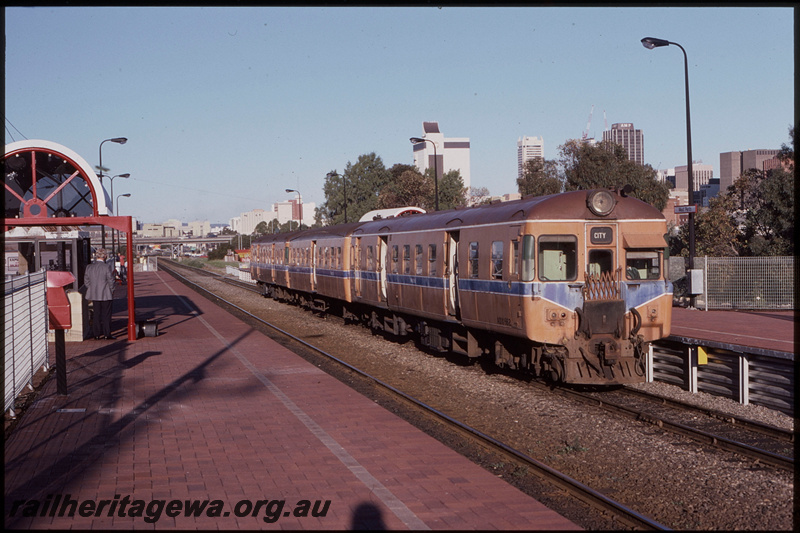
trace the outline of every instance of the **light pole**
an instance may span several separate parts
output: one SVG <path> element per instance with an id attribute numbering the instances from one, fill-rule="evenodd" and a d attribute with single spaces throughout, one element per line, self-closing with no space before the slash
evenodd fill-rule
<path id="1" fill-rule="evenodd" d="M 126 143 L 128 139 L 124 137 L 117 137 L 104 140 L 100 143 L 99 148 L 99 166 L 98 168 L 99 172 L 98 176 L 101 186 L 102 184 L 103 173 L 102 156 L 102 147 L 105 142 L 113 142 L 121 145 Z M 105 225 L 102 230 L 101 241 L 101 246 L 105 249 Z M 113 193 L 112 193 L 111 199 L 113 204 Z M 112 204 L 112 209 L 114 207 Z"/>
<path id="2" fill-rule="evenodd" d="M 688 68 L 688 59 L 685 49 L 678 43 L 662 39 L 650 37 L 640 39 L 644 47 L 650 49 L 671 45 L 675 45 L 683 52 L 685 71 L 685 93 L 686 115 L 687 147 L 687 158 L 688 188 L 689 192 L 688 199 L 689 204 L 692 208 L 689 213 L 689 254 L 688 269 L 690 272 L 690 303 L 693 308 L 695 304 L 694 290 L 691 286 L 691 272 L 694 268 L 695 248 L 695 239 L 694 208 L 695 204 L 694 197 L 694 185 L 692 159 L 691 138 L 690 106 L 689 93 Z"/>
<path id="3" fill-rule="evenodd" d="M 116 269 L 116 261 L 117 255 L 115 241 L 114 239 L 115 231 L 116 230 L 112 229 L 112 269 Z M 117 215 L 118 207 L 118 202 L 120 197 L 129 197 L 132 195 L 129 193 L 125 193 L 117 196 L 114 208 L 115 217 Z M 122 266 L 120 265 L 120 271 Z"/>
<path id="4" fill-rule="evenodd" d="M 434 168 L 435 176 L 434 174 L 435 188 L 435 211 L 439 210 L 438 178 L 438 160 L 436 144 L 434 141 L 427 139 L 412 137 L 409 141 L 414 145 L 416 145 L 425 142 L 429 142 L 433 145 L 434 153 Z"/>
<path id="5" fill-rule="evenodd" d="M 342 178 L 343 187 L 344 193 L 344 223 L 348 223 L 347 210 L 347 198 L 346 181 L 346 177 L 342 175 L 339 175 L 336 171 L 332 171 L 327 174 L 327 176 L 329 179 L 335 176 Z"/>
<path id="6" fill-rule="evenodd" d="M 299 210 L 298 208 L 299 215 L 298 226 L 298 230 L 300 229 L 302 222 L 302 197 L 299 191 L 298 191 L 294 189 L 290 189 L 286 188 L 284 192 L 291 193 L 293 192 L 298 194 Z"/>
<path id="7" fill-rule="evenodd" d="M 110 179 L 111 185 L 110 189 L 111 193 L 111 197 L 114 198 L 113 185 L 113 180 L 118 177 L 124 178 L 126 179 L 130 177 L 130 173 L 123 173 L 125 174 L 116 175 L 111 177 Z M 114 211 L 114 215 L 118 214 L 117 213 L 115 208 Z"/>

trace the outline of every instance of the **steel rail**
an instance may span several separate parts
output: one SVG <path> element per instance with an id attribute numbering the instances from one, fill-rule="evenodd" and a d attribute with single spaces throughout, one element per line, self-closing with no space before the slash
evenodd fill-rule
<path id="1" fill-rule="evenodd" d="M 574 479 L 519 451 L 459 421 L 412 397 L 377 378 L 363 371 L 255 315 L 235 304 L 226 300 L 186 278 L 174 270 L 167 267 L 168 272 L 182 279 L 186 283 L 222 302 L 254 320 L 295 341 L 307 348 L 331 360 L 408 402 L 427 413 L 431 414 L 448 425 L 492 448 L 512 457 L 517 461 L 536 470 L 539 476 L 569 492 L 591 506 L 616 515 L 626 524 L 633 527 L 656 530 L 671 530 L 668 527 L 633 510 Z"/>
<path id="2" fill-rule="evenodd" d="M 736 426 L 780 440 L 793 443 L 795 440 L 795 432 L 791 430 L 786 430 L 756 421 L 743 418 L 718 411 L 712 409 L 699 406 L 629 387 L 625 387 L 622 391 L 626 394 L 645 398 L 652 401 L 661 403 L 666 405 L 700 413 L 713 418 L 732 424 Z"/>
<path id="3" fill-rule="evenodd" d="M 603 400 L 574 391 L 560 388 L 559 392 L 569 395 L 587 403 L 593 404 L 608 411 L 622 414 L 634 419 L 648 422 L 666 430 L 689 437 L 696 441 L 706 443 L 721 449 L 749 457 L 782 469 L 794 471 L 794 458 L 780 455 L 695 428 L 680 423 L 667 420 L 663 417 Z"/>

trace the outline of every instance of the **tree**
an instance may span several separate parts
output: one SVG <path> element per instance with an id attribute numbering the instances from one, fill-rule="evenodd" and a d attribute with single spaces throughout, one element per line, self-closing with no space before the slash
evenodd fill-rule
<path id="1" fill-rule="evenodd" d="M 489 189 L 485 187 L 470 187 L 468 195 L 468 205 L 472 206 L 487 203 L 491 201 L 491 197 Z"/>
<path id="2" fill-rule="evenodd" d="M 669 187 L 657 180 L 657 172 L 649 165 L 641 165 L 628 159 L 625 149 L 620 145 L 607 141 L 593 145 L 575 140 L 571 140 L 559 147 L 560 153 L 560 162 L 565 182 L 565 190 L 585 190 L 599 188 L 619 189 L 630 184 L 633 188 L 631 195 L 654 206 L 657 210 L 664 210 L 669 196 Z"/>
<path id="3" fill-rule="evenodd" d="M 355 164 L 348 162 L 343 173 L 346 181 L 348 221 L 357 221 L 364 213 L 378 208 L 378 196 L 383 187 L 390 181 L 391 175 L 384 165 L 380 157 L 373 153 L 361 155 Z M 329 175 L 325 181 L 323 189 L 325 196 L 325 201 L 319 208 L 319 220 L 327 225 L 344 223 L 344 184 L 339 176 L 333 176 Z"/>
<path id="4" fill-rule="evenodd" d="M 525 162 L 523 166 L 523 175 L 517 179 L 518 192 L 523 196 L 543 196 L 562 192 L 562 183 L 558 176 L 558 169 L 555 161 L 549 161 L 536 157 Z"/>
<path id="5" fill-rule="evenodd" d="M 400 174 L 395 176 L 381 189 L 378 200 L 378 209 L 384 209 L 408 206 L 417 206 L 427 210 L 433 210 L 434 185 L 432 179 L 420 173 L 413 165 L 410 169 L 403 170 Z"/>
<path id="6" fill-rule="evenodd" d="M 739 233 L 736 220 L 732 213 L 733 202 L 730 196 L 719 196 L 710 199 L 708 208 L 700 211 L 695 216 L 695 251 L 697 256 L 731 257 L 739 255 Z M 688 224 L 683 224 L 678 230 L 677 235 L 670 238 L 670 254 L 688 257 L 689 251 Z"/>
<path id="7" fill-rule="evenodd" d="M 753 256 L 794 255 L 794 198 L 795 186 L 794 173 L 781 168 L 765 172 L 754 169 L 746 170 L 728 190 L 732 208 L 741 224 L 740 255 Z"/>
<path id="8" fill-rule="evenodd" d="M 260 221 L 257 225 L 254 230 L 255 235 L 260 236 L 265 234 L 270 233 L 270 229 L 268 223 L 264 221 Z"/>
<path id="9" fill-rule="evenodd" d="M 439 210 L 454 209 L 458 207 L 463 207 L 467 205 L 467 190 L 464 186 L 463 179 L 460 174 L 460 170 L 451 170 L 443 174 L 439 184 Z M 433 178 L 433 173 L 430 177 Z"/>

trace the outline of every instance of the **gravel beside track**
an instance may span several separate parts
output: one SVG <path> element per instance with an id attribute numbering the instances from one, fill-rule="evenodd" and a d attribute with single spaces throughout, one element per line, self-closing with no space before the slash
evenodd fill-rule
<path id="1" fill-rule="evenodd" d="M 656 520 L 675 529 L 723 529 L 792 530 L 794 474 L 758 464 L 725 451 L 716 450 L 642 422 L 624 419 L 527 385 L 524 378 L 504 373 L 490 365 L 472 364 L 463 358 L 427 354 L 417 349 L 412 342 L 400 343 L 389 341 L 358 325 L 346 325 L 337 317 L 322 318 L 300 308 L 273 301 L 203 276 L 187 274 L 190 279 L 237 305 L 461 421 L 484 432 Z M 743 406 L 735 402 L 705 394 L 690 394 L 672 385 L 653 383 L 636 385 L 640 389 L 780 427 L 793 428 L 793 418 L 759 406 Z M 483 465 L 514 484 L 515 472 L 507 465 L 498 463 Z M 591 528 L 605 528 L 600 524 L 582 524 Z"/>

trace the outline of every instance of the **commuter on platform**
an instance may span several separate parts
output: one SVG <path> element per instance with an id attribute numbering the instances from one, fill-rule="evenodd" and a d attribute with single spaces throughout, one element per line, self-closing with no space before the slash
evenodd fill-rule
<path id="1" fill-rule="evenodd" d="M 93 303 L 92 330 L 95 339 L 113 339 L 111 332 L 111 324 L 114 280 L 114 276 L 106 261 L 108 255 L 106 250 L 102 248 L 96 252 L 95 262 L 86 267 L 84 276 L 86 288 L 86 298 Z"/>

